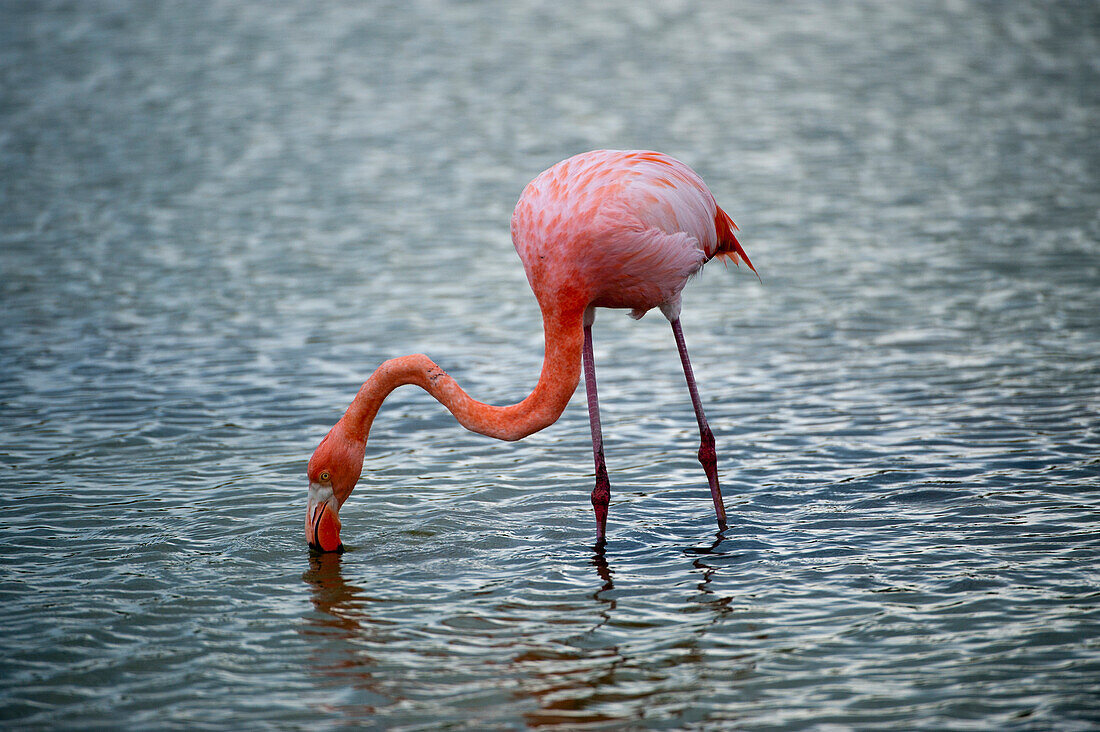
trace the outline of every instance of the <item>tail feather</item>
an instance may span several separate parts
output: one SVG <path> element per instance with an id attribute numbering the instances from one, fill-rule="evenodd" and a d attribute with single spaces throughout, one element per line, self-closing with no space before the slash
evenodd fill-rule
<path id="1" fill-rule="evenodd" d="M 757 272 L 733 232 L 739 230 L 737 226 L 726 212 L 717 206 L 715 218 L 715 225 L 718 238 L 718 248 L 714 256 L 728 259 L 737 264 L 742 261 L 759 277 Z"/>

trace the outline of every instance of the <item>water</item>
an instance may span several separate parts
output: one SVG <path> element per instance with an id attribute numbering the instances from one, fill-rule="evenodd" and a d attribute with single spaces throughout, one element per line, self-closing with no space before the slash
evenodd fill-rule
<path id="1" fill-rule="evenodd" d="M 277 4 L 7 3 L 0 10 L 0 634 L 0 717 L 8 727 L 517 729 L 1089 728 L 1100 721 L 1100 466 L 1100 144 L 1100 16 L 1094 3 L 766 3 L 442 4 L 414 3 Z M 364 479 L 342 512 L 346 555 L 310 557 L 303 544 L 305 459 L 378 361 L 426 351 L 480 399 L 506 404 L 528 393 L 542 360 L 539 315 L 508 237 L 508 215 L 525 182 L 558 159 L 596 147 L 660 148 L 696 167 L 737 222 L 763 281 L 713 264 L 686 292 L 683 323 L 718 446 L 731 529 L 716 537 L 692 414 L 668 325 L 654 313 L 637 323 L 608 310 L 595 323 L 596 352 L 613 494 L 606 555 L 592 552 L 591 460 L 582 389 L 557 425 L 514 445 L 467 433 L 421 391 L 400 389 L 384 407 L 369 442 Z"/>

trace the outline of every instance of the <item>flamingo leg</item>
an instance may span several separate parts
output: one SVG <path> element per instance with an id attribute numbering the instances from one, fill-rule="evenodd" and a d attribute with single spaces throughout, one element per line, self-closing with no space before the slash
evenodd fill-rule
<path id="1" fill-rule="evenodd" d="M 707 476 L 720 530 L 727 529 L 726 514 L 718 480 L 715 441 L 703 410 L 679 319 L 670 321 L 684 370 L 687 383 L 700 430 L 701 442 L 698 457 Z"/>
<path id="2" fill-rule="evenodd" d="M 610 486 L 605 462 L 596 383 L 591 328 L 589 324 L 584 326 L 584 337 L 582 355 L 592 439 L 595 469 L 595 485 L 591 497 L 597 525 L 596 545 L 599 549 L 604 545 L 607 514 L 610 498 Z"/>

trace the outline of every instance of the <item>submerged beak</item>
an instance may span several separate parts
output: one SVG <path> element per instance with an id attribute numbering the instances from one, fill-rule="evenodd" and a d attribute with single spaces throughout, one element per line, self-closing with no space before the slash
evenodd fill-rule
<path id="1" fill-rule="evenodd" d="M 340 552 L 344 549 L 340 539 L 340 522 L 338 518 L 338 504 L 331 488 L 312 482 L 309 487 L 307 511 L 305 525 L 307 543 L 311 549 L 324 552 Z"/>

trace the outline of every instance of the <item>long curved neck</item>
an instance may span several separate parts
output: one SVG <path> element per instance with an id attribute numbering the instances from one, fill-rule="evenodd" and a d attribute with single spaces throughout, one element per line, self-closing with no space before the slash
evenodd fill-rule
<path id="1" fill-rule="evenodd" d="M 583 337 L 584 307 L 572 306 L 565 309 L 543 309 L 545 348 L 543 365 L 538 383 L 529 396 L 516 404 L 498 407 L 479 402 L 471 397 L 445 372 L 427 356 L 418 354 L 392 359 L 381 364 L 361 388 L 341 420 L 349 436 L 365 441 L 377 412 L 385 398 L 397 387 L 408 384 L 420 386 L 448 409 L 461 425 L 472 431 L 503 440 L 517 440 L 547 427 L 558 419 L 579 383 Z"/>

